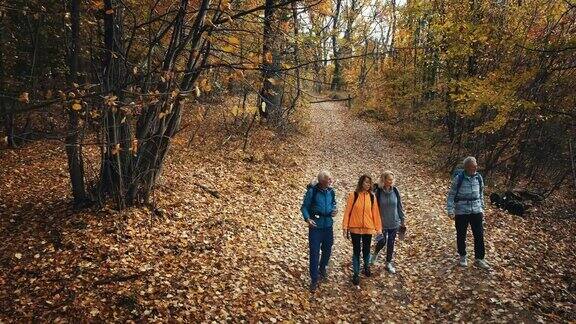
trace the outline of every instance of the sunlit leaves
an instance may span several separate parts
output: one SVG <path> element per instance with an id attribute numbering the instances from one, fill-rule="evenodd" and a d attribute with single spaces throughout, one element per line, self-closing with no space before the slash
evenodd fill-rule
<path id="1" fill-rule="evenodd" d="M 222 11 L 227 11 L 231 10 L 231 5 L 230 0 L 221 0 L 219 4 L 219 9 Z"/>
<path id="2" fill-rule="evenodd" d="M 96 10 L 103 10 L 105 6 L 104 5 L 104 1 L 102 0 L 92 0 L 91 3 L 91 7 Z"/>
<path id="3" fill-rule="evenodd" d="M 82 105 L 80 100 L 74 100 L 72 104 L 71 109 L 75 111 L 78 111 L 82 109 Z"/>
<path id="4" fill-rule="evenodd" d="M 118 155 L 120 153 L 121 149 L 121 147 L 119 143 L 118 143 L 114 145 L 111 150 L 111 154 L 114 155 Z"/>
<path id="5" fill-rule="evenodd" d="M 23 103 L 27 103 L 26 104 L 30 102 L 29 95 L 29 93 L 27 92 L 23 92 L 23 94 L 22 92 L 18 98 L 19 101 Z"/>
<path id="6" fill-rule="evenodd" d="M 238 46 L 240 44 L 240 40 L 236 37 L 235 36 L 231 36 L 227 38 L 228 43 L 233 46 Z"/>
<path id="7" fill-rule="evenodd" d="M 117 106 L 117 101 L 118 97 L 114 95 L 109 95 L 104 98 L 105 100 L 105 104 L 108 106 L 113 107 Z"/>
<path id="8" fill-rule="evenodd" d="M 281 83 L 281 81 L 277 79 L 273 78 L 268 78 L 267 81 L 271 83 L 269 84 L 276 85 L 277 85 Z"/>
<path id="9" fill-rule="evenodd" d="M 266 63 L 272 63 L 273 59 L 272 52 L 266 52 L 264 56 L 263 62 Z"/>

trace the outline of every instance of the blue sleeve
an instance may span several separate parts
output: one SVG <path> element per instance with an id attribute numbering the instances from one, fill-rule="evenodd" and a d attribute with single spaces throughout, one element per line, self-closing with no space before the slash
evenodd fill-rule
<path id="1" fill-rule="evenodd" d="M 447 209 L 448 214 L 454 214 L 455 210 L 455 204 L 454 200 L 455 198 L 456 190 L 458 179 L 458 175 L 453 178 L 450 189 L 448 193 L 446 211 Z"/>
<path id="2" fill-rule="evenodd" d="M 308 220 L 310 217 L 309 210 L 311 206 L 312 193 L 312 189 L 308 189 L 304 197 L 303 202 L 301 208 L 301 212 L 304 219 L 304 220 Z"/>

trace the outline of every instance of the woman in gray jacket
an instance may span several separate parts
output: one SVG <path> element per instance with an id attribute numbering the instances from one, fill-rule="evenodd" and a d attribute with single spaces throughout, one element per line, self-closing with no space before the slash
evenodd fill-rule
<path id="1" fill-rule="evenodd" d="M 395 273 L 396 271 L 392 262 L 395 241 L 399 228 L 405 226 L 405 216 L 399 191 L 394 185 L 394 174 L 390 171 L 384 171 L 380 177 L 380 180 L 375 188 L 374 192 L 378 203 L 382 222 L 382 236 L 376 238 L 377 242 L 374 254 L 371 259 L 372 264 L 376 262 L 380 251 L 387 245 L 386 256 L 386 269 L 391 273 Z"/>

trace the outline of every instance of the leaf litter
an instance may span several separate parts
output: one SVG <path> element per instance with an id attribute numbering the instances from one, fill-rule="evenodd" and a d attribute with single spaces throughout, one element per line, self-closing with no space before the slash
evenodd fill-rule
<path id="1" fill-rule="evenodd" d="M 465 269 L 456 266 L 455 228 L 443 211 L 448 179 L 427 167 L 411 147 L 389 140 L 373 126 L 352 116 L 347 110 L 330 102 L 312 106 L 306 133 L 282 139 L 261 127 L 253 136 L 251 150 L 246 152 L 213 144 L 189 148 L 183 135 L 177 138 L 154 198 L 159 209 L 133 208 L 119 212 L 110 209 L 70 211 L 63 149 L 57 145 L 33 144 L 21 150 L 1 153 L 3 164 L 16 166 L 0 170 L 3 181 L 0 193 L 2 209 L 0 255 L 0 319 L 9 322 L 37 319 L 58 322 L 83 320 L 146 321 L 349 322 L 426 322 L 430 321 L 551 322 L 575 321 L 574 220 L 536 215 L 523 219 L 489 207 L 486 214 L 487 259 L 494 270 L 487 272 L 472 266 Z M 342 237 L 340 227 L 345 194 L 353 190 L 357 177 L 366 172 L 375 178 L 382 169 L 392 169 L 406 205 L 408 233 L 405 240 L 397 242 L 395 260 L 398 273 L 390 276 L 381 264 L 374 265 L 372 278 L 362 278 L 359 290 L 351 285 L 351 244 Z M 335 240 L 328 279 L 313 296 L 309 292 L 307 229 L 298 212 L 305 187 L 321 168 L 333 172 L 340 212 L 335 221 Z M 42 148 L 42 156 L 30 160 L 29 156 Z M 472 258 L 472 237 L 468 236 L 468 249 Z M 35 185 L 23 186 L 32 178 Z"/>

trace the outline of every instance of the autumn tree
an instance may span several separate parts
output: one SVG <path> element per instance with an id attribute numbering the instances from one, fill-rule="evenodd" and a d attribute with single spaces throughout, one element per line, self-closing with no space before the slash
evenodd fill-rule
<path id="1" fill-rule="evenodd" d="M 299 58 L 295 49 L 298 18 L 294 18 L 294 29 L 290 23 L 292 10 L 297 17 L 298 9 L 292 6 L 293 1 L 237 4 L 225 0 L 214 3 L 208 0 L 194 1 L 157 1 L 143 2 L 106 0 L 87 3 L 72 0 L 62 3 L 56 2 L 32 12 L 22 3 L 15 3 L 13 8 L 0 11 L 9 35 L 29 35 L 29 39 L 14 38 L 3 43 L 1 59 L 3 78 L 2 116 L 9 145 L 18 146 L 15 118 L 26 112 L 49 111 L 48 107 L 59 105 L 66 114 L 67 122 L 64 139 L 74 200 L 78 205 L 90 200 L 104 203 L 107 198 L 114 198 L 119 208 L 150 201 L 150 196 L 159 177 L 172 139 L 179 130 L 185 107 L 193 104 L 196 98 L 212 91 L 217 81 L 210 78 L 223 69 L 246 86 L 249 81 L 242 71 L 261 72 L 261 89 L 252 89 L 267 106 L 262 112 L 276 125 L 296 106 L 302 92 L 292 91 L 294 82 L 301 91 L 300 76 L 293 78 L 289 72 Z M 85 166 L 83 152 L 85 137 L 100 149 L 98 176 L 88 182 L 85 178 Z M 235 52 L 241 45 L 235 33 L 245 28 L 262 33 L 263 40 L 241 49 L 238 56 Z M 26 55 L 15 61 L 5 59 L 16 46 L 26 47 Z M 249 22 L 246 18 L 256 12 L 264 12 L 266 20 Z M 48 35 L 64 35 L 57 41 L 48 41 Z M 54 83 L 38 82 L 56 77 Z M 291 50 L 296 56 L 286 55 Z M 281 39 L 290 40 L 283 45 Z"/>
<path id="2" fill-rule="evenodd" d="M 431 146 L 446 142 L 445 163 L 446 167 L 454 167 L 464 153 L 476 155 L 484 162 L 485 172 L 503 175 L 506 188 L 529 187 L 548 195 L 569 177 L 571 168 L 570 138 L 574 138 L 573 89 L 566 81 L 574 77 L 574 24 L 576 17 L 573 6 L 564 1 L 502 2 L 471 0 L 466 2 L 445 0 L 441 1 L 409 1 L 398 9 L 398 26 L 392 21 L 388 29 L 394 36 L 390 42 L 394 47 L 394 55 L 386 57 L 378 74 L 367 75 L 370 88 L 384 89 L 375 97 L 375 91 L 367 90 L 361 100 L 368 107 L 381 111 L 383 117 L 393 123 L 418 121 L 428 129 L 426 137 L 431 140 Z"/>

